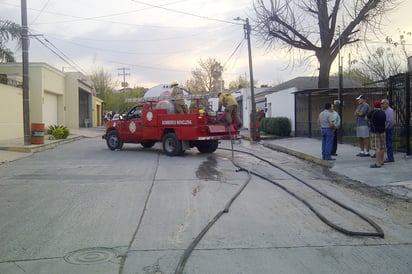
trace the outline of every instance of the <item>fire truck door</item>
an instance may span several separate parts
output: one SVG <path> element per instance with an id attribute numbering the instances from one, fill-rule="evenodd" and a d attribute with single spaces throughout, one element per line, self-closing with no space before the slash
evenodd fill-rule
<path id="1" fill-rule="evenodd" d="M 122 139 L 126 142 L 140 142 L 142 139 L 143 135 L 142 126 L 141 111 L 141 107 L 135 106 L 125 115 L 121 128 L 124 139 Z"/>

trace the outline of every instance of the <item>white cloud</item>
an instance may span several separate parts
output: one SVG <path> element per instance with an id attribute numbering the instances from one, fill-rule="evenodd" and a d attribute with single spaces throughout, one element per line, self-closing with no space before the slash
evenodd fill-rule
<path id="1" fill-rule="evenodd" d="M 150 87 L 159 83 L 175 80 L 184 81 L 191 77 L 190 71 L 197 67 L 199 59 L 215 58 L 223 63 L 227 63 L 224 75 L 227 84 L 241 75 L 249 75 L 247 48 L 246 43 L 229 59 L 234 50 L 244 36 L 242 25 L 232 19 L 238 16 L 245 18 L 253 15 L 252 0 L 218 0 L 214 1 L 196 0 L 161 0 L 154 1 L 140 0 L 150 5 L 146 5 L 130 0 L 104 1 L 98 0 L 74 1 L 46 0 L 30 0 L 28 4 L 28 21 L 34 23 L 28 27 L 36 34 L 43 34 L 54 45 L 88 73 L 99 67 L 103 67 L 112 74 L 113 79 L 122 80 L 117 74 L 120 67 L 129 67 L 131 75 L 126 78 L 131 85 Z M 268 50 L 260 45 L 252 38 L 252 45 L 254 77 L 261 84 L 271 84 L 287 80 L 300 75 L 316 75 L 316 64 L 312 65 L 297 66 L 292 69 L 287 67 L 289 56 L 281 51 Z M 412 24 L 407 16 L 412 7 L 411 1 L 404 1 L 402 8 L 388 16 L 390 23 L 385 30 L 395 33 L 397 29 L 412 30 Z M 32 38 L 29 57 L 31 61 L 46 62 L 58 68 L 69 66 Z M 20 24 L 20 5 L 14 1 L 6 0 L 0 3 L 3 16 Z M 172 9 L 181 13 L 149 6 L 151 5 L 162 6 L 167 9 Z M 202 17 L 213 18 L 218 20 L 207 20 Z M 191 16 L 186 13 L 198 15 L 201 17 Z M 21 55 L 18 51 L 17 56 Z"/>

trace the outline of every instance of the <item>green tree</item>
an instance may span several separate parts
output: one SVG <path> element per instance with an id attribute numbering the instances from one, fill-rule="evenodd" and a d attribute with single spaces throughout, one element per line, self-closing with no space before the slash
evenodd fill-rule
<path id="1" fill-rule="evenodd" d="M 139 87 L 134 87 L 134 88 L 126 93 L 126 98 L 142 98 L 148 89 L 147 88 Z M 135 104 L 134 102 L 125 102 L 125 106 L 124 109 L 126 110 Z"/>
<path id="2" fill-rule="evenodd" d="M 142 87 L 135 87 L 132 89 L 128 89 L 116 91 L 112 90 L 105 93 L 104 101 L 105 103 L 105 110 L 109 111 L 113 111 L 117 113 L 123 114 L 132 106 L 136 104 L 136 102 L 127 102 L 128 98 L 134 99 L 143 97 L 147 89 Z"/>
<path id="3" fill-rule="evenodd" d="M 255 0 L 254 8 L 256 15 L 256 25 L 254 29 L 260 38 L 264 43 L 274 47 L 279 45 L 287 49 L 292 53 L 294 49 L 313 52 L 319 63 L 319 73 L 318 88 L 329 88 L 329 77 L 331 66 L 338 54 L 341 48 L 346 45 L 354 43 L 360 40 L 360 30 L 364 30 L 379 31 L 382 17 L 390 10 L 396 7 L 398 0 L 285 0 Z M 338 30 L 338 24 L 341 24 L 341 30 Z"/>
<path id="4" fill-rule="evenodd" d="M 13 51 L 6 46 L 7 42 L 11 40 L 17 40 L 18 42 L 18 48 L 22 47 L 21 46 L 21 36 L 22 30 L 21 26 L 13 22 L 8 20 L 0 19 L 0 63 L 16 62 L 15 61 L 15 59 Z"/>
<path id="5" fill-rule="evenodd" d="M 229 90 L 236 90 L 240 88 L 246 88 L 250 87 L 250 81 L 248 81 L 245 77 L 239 76 L 240 77 L 236 80 L 229 83 Z"/>

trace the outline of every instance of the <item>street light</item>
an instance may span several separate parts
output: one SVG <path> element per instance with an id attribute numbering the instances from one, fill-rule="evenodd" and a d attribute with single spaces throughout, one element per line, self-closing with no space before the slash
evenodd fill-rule
<path id="1" fill-rule="evenodd" d="M 237 17 L 233 19 L 237 21 L 241 21 L 245 22 L 244 27 L 245 34 L 248 44 L 249 67 L 250 77 L 251 100 L 252 108 L 252 125 L 253 127 L 251 136 L 253 141 L 257 140 L 256 139 L 256 109 L 254 91 L 253 69 L 252 64 L 252 59 L 251 46 L 250 35 L 251 29 L 248 18 L 244 19 Z"/>

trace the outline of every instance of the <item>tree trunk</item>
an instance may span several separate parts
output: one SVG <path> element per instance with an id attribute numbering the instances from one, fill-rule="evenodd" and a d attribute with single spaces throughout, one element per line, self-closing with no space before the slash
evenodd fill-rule
<path id="1" fill-rule="evenodd" d="M 333 59 L 330 55 L 330 52 L 327 50 L 319 50 L 316 54 L 317 58 L 319 62 L 319 69 L 318 84 L 318 88 L 329 88 L 329 78 L 331 66 Z"/>

